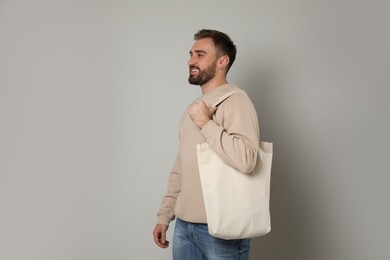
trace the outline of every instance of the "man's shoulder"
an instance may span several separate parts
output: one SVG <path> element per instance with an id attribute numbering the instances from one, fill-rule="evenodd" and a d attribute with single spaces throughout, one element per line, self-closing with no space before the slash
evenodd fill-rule
<path id="1" fill-rule="evenodd" d="M 247 92 L 243 89 L 233 84 L 228 84 L 221 88 L 217 96 L 220 98 L 226 97 L 227 98 L 233 96 L 241 96 L 241 99 L 244 95 L 244 97 L 248 98 Z"/>

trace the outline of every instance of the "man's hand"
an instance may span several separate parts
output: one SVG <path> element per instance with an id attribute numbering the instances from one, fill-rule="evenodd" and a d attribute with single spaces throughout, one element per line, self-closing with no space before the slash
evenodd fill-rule
<path id="1" fill-rule="evenodd" d="M 163 224 L 157 224 L 153 232 L 154 240 L 157 245 L 161 248 L 167 248 L 169 245 L 169 241 L 166 240 L 166 233 L 168 229 L 168 226 Z"/>
<path id="2" fill-rule="evenodd" d="M 192 105 L 189 110 L 189 115 L 193 122 L 200 128 L 202 128 L 206 123 L 210 121 L 213 115 L 217 109 L 217 107 L 208 108 L 204 102 L 203 100 Z"/>

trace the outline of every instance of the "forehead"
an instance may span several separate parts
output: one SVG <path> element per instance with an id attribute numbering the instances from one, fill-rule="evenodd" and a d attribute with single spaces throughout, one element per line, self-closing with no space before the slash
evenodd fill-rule
<path id="1" fill-rule="evenodd" d="M 203 39 L 197 40 L 192 47 L 190 51 L 192 52 L 203 51 L 201 52 L 212 53 L 216 53 L 216 48 L 211 38 L 205 38 Z"/>

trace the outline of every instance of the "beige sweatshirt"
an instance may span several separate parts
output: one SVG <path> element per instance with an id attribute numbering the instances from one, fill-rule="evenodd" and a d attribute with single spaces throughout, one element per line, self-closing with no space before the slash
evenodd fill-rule
<path id="1" fill-rule="evenodd" d="M 201 129 L 193 123 L 189 116 L 187 107 L 180 121 L 178 153 L 173 167 L 169 177 L 167 192 L 163 198 L 158 214 L 158 224 L 164 224 L 169 225 L 170 221 L 177 217 L 183 220 L 194 223 L 207 223 L 199 173 L 197 163 L 196 144 L 207 142 L 210 146 L 221 158 L 226 163 L 244 173 L 248 173 L 255 167 L 259 143 L 259 129 L 256 111 L 249 97 L 244 93 L 238 93 L 231 96 L 218 106 L 214 119 L 210 121 Z M 194 102 L 202 100 L 210 107 L 224 94 L 238 88 L 230 84 L 225 84 L 215 89 L 204 95 Z"/>

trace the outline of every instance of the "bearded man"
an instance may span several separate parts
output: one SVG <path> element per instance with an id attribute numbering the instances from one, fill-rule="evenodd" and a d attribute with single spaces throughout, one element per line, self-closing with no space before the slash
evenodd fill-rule
<path id="1" fill-rule="evenodd" d="M 175 219 L 175 227 L 173 237 L 173 260 L 207 259 L 214 260 L 249 260 L 250 239 L 225 240 L 211 236 L 208 232 L 206 215 L 199 172 L 197 164 L 196 144 L 207 143 L 220 157 L 227 164 L 239 170 L 244 174 L 251 172 L 256 164 L 259 142 L 259 128 L 257 114 L 252 102 L 245 92 L 227 81 L 227 74 L 235 59 L 237 50 L 235 45 L 228 35 L 216 30 L 203 29 L 197 32 L 194 36 L 195 43 L 189 52 L 190 56 L 188 63 L 189 69 L 189 83 L 200 86 L 202 95 L 188 107 L 181 118 L 179 132 L 179 144 L 177 156 L 169 177 L 167 192 L 163 198 L 158 214 L 157 222 L 153 234 L 155 243 L 162 248 L 166 248 L 170 245 L 166 238 L 166 233 L 171 222 Z M 219 98 L 232 90 L 241 90 L 227 99 L 217 107 L 211 107 Z"/>

